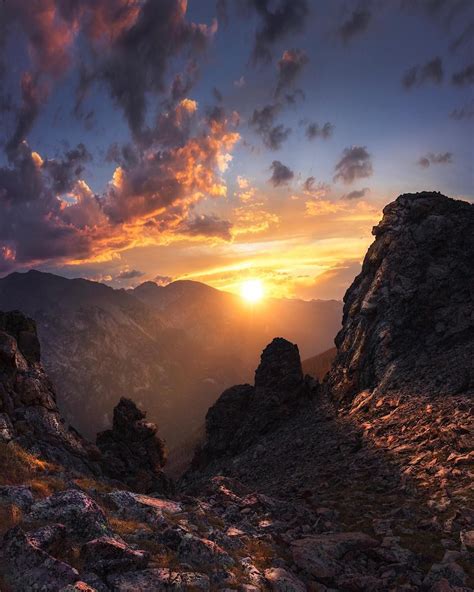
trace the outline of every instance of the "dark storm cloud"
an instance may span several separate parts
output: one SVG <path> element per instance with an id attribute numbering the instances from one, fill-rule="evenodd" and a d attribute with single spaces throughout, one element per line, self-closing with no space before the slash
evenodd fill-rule
<path id="1" fill-rule="evenodd" d="M 309 13 L 309 4 L 307 0 L 247 0 L 247 5 L 258 14 L 260 25 L 256 33 L 253 53 L 253 57 L 255 61 L 271 59 L 271 50 L 273 45 L 287 36 L 292 33 L 301 31 L 304 27 L 305 21 Z"/>
<path id="2" fill-rule="evenodd" d="M 341 199 L 352 200 L 360 199 L 364 197 L 370 192 L 370 188 L 364 188 L 359 190 L 355 190 L 341 196 Z"/>
<path id="3" fill-rule="evenodd" d="M 291 49 L 285 51 L 278 63 L 278 80 L 275 94 L 278 96 L 282 90 L 291 86 L 299 76 L 304 67 L 309 61 L 309 59 L 305 51 L 297 49 Z"/>
<path id="4" fill-rule="evenodd" d="M 450 118 L 456 120 L 461 120 L 474 118 L 474 100 L 469 103 L 459 108 L 454 109 L 450 114 Z"/>
<path id="5" fill-rule="evenodd" d="M 358 179 L 370 177 L 373 173 L 373 169 L 370 155 L 365 146 L 353 146 L 344 150 L 340 161 L 336 164 L 335 169 L 334 182 L 341 181 L 346 184 L 349 184 Z"/>
<path id="6" fill-rule="evenodd" d="M 281 124 L 275 124 L 275 121 L 281 109 L 281 105 L 278 103 L 267 105 L 259 110 L 255 108 L 249 123 L 262 138 L 265 145 L 272 150 L 278 150 L 291 133 L 291 129 Z"/>
<path id="7" fill-rule="evenodd" d="M 294 172 L 285 165 L 278 161 L 274 160 L 271 165 L 272 175 L 269 181 L 274 187 L 276 187 L 288 184 L 294 177 Z"/>
<path id="8" fill-rule="evenodd" d="M 453 84 L 457 86 L 462 86 L 474 84 L 474 63 L 471 63 L 463 69 L 453 74 L 452 79 Z"/>
<path id="9" fill-rule="evenodd" d="M 118 273 L 115 278 L 117 280 L 126 280 L 135 279 L 144 275 L 145 275 L 145 272 L 139 270 L 133 269 L 131 270 L 123 270 Z"/>
<path id="10" fill-rule="evenodd" d="M 436 57 L 422 66 L 415 66 L 409 69 L 402 78 L 402 85 L 408 90 L 415 86 L 419 86 L 425 83 L 430 82 L 440 85 L 442 81 L 444 74 L 441 57 Z"/>
<path id="11" fill-rule="evenodd" d="M 47 172 L 52 182 L 52 187 L 53 191 L 59 194 L 69 192 L 76 181 L 84 171 L 84 164 L 91 161 L 92 157 L 86 148 L 84 144 L 80 143 L 76 148 L 67 151 L 62 159 L 46 159 L 42 165 L 42 169 Z"/>
<path id="12" fill-rule="evenodd" d="M 442 164 L 447 164 L 452 163 L 452 159 L 453 155 L 451 152 L 446 152 L 442 153 L 430 153 L 425 156 L 420 158 L 417 164 L 422 168 L 427 168 L 431 165 Z"/>
<path id="13" fill-rule="evenodd" d="M 361 9 L 357 9 L 352 12 L 350 16 L 341 26 L 337 32 L 344 43 L 348 43 L 352 38 L 366 31 L 370 22 L 372 16 L 370 10 Z"/>
<path id="14" fill-rule="evenodd" d="M 192 236 L 214 237 L 226 240 L 231 240 L 231 234 L 232 224 L 230 221 L 222 219 L 212 214 L 210 215 L 204 214 L 206 215 L 195 215 L 181 223 L 179 230 L 184 234 Z"/>
<path id="15" fill-rule="evenodd" d="M 322 127 L 316 123 L 311 123 L 307 125 L 305 132 L 306 137 L 310 140 L 313 140 L 317 138 L 328 139 L 333 135 L 334 128 L 335 126 L 329 122 L 326 122 Z"/>

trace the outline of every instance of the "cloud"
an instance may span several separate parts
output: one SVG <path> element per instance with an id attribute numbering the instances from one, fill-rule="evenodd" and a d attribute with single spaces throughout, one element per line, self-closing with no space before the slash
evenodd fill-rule
<path id="1" fill-rule="evenodd" d="M 470 119 L 474 117 L 474 99 L 471 102 L 459 108 L 454 109 L 450 114 L 450 118 L 455 120 L 459 120 Z"/>
<path id="2" fill-rule="evenodd" d="M 262 60 L 267 61 L 271 59 L 271 52 L 272 46 L 292 33 L 301 31 L 304 27 L 305 22 L 309 12 L 309 4 L 307 0 L 247 0 L 247 5 L 257 13 L 260 21 L 260 26 L 256 33 L 253 54 L 253 59 L 256 61 Z"/>
<path id="3" fill-rule="evenodd" d="M 21 91 L 22 103 L 17 116 L 15 130 L 12 136 L 9 140 L 6 146 L 7 155 L 11 156 L 31 130 L 38 115 L 46 94 L 46 89 L 40 86 L 38 79 L 29 72 L 25 72 L 22 76 L 21 83 Z"/>
<path id="4" fill-rule="evenodd" d="M 402 85 L 408 90 L 415 86 L 420 86 L 425 83 L 430 82 L 438 85 L 442 83 L 444 75 L 442 61 L 440 57 L 436 57 L 422 66 L 415 66 L 409 69 L 402 78 Z"/>
<path id="5" fill-rule="evenodd" d="M 271 165 L 272 175 L 269 181 L 274 187 L 276 187 L 288 184 L 294 177 L 294 172 L 286 166 L 281 163 L 280 161 L 274 160 Z"/>
<path id="6" fill-rule="evenodd" d="M 114 146 L 109 155 L 118 165 L 105 192 L 96 196 L 82 178 L 83 166 L 90 156 L 82 145 L 55 159 L 43 158 L 29 148 L 25 140 L 20 144 L 8 166 L 0 167 L 0 266 L 2 270 L 34 265 L 46 262 L 65 263 L 106 260 L 121 251 L 136 245 L 153 244 L 205 233 L 228 239 L 230 230 L 226 222 L 218 222 L 214 217 L 193 217 L 193 209 L 204 198 L 218 198 L 226 195 L 226 186 L 221 176 L 228 165 L 232 150 L 239 137 L 235 130 L 235 117 L 219 115 L 219 119 L 209 115 L 197 122 L 193 135 L 189 129 L 180 142 L 168 147 L 158 124 L 151 130 L 144 151 L 137 145 Z M 185 125 L 185 114 L 196 109 L 195 103 L 181 101 L 169 116 L 178 125 Z"/>
<path id="7" fill-rule="evenodd" d="M 234 86 L 238 88 L 242 88 L 246 85 L 246 81 L 244 76 L 241 76 L 240 78 L 234 81 Z"/>
<path id="8" fill-rule="evenodd" d="M 341 199 L 353 200 L 360 199 L 364 197 L 370 192 L 370 188 L 364 188 L 359 190 L 355 190 L 343 195 Z"/>
<path id="9" fill-rule="evenodd" d="M 430 153 L 423 157 L 418 160 L 418 165 L 422 168 L 427 168 L 431 165 L 440 164 L 447 164 L 452 163 L 452 159 L 453 155 L 451 152 L 447 152 L 443 153 Z"/>
<path id="10" fill-rule="evenodd" d="M 173 281 L 173 277 L 165 275 L 156 275 L 153 279 L 152 281 L 156 283 L 159 286 L 165 286 L 172 282 Z"/>
<path id="11" fill-rule="evenodd" d="M 367 29 L 371 19 L 371 13 L 367 10 L 361 9 L 357 9 L 352 12 L 350 16 L 341 26 L 338 31 L 338 33 L 344 43 L 348 43 L 352 38 L 363 33 Z"/>
<path id="12" fill-rule="evenodd" d="M 291 133 L 291 129 L 286 127 L 282 124 L 275 124 L 275 120 L 281 109 L 280 103 L 265 105 L 261 110 L 255 109 L 249 123 L 262 138 L 263 142 L 269 149 L 274 150 L 280 149 L 283 143 Z"/>
<path id="13" fill-rule="evenodd" d="M 84 164 L 91 161 L 92 157 L 83 143 L 79 143 L 76 148 L 67 151 L 62 159 L 45 159 L 42 167 L 49 175 L 51 179 L 53 191 L 58 194 L 62 194 L 70 191 L 73 186 L 80 176 L 84 171 Z"/>
<path id="14" fill-rule="evenodd" d="M 149 93 L 165 92 L 165 77 L 169 62 L 173 57 L 185 52 L 194 56 L 205 49 L 215 30 L 215 26 L 197 25 L 186 20 L 187 3 L 182 1 L 166 0 L 161 1 L 147 0 L 141 8 L 137 19 L 130 28 L 125 30 L 112 45 L 104 61 L 100 62 L 95 73 L 95 77 L 104 81 L 109 88 L 112 97 L 122 109 L 133 133 L 138 136 L 143 128 L 146 110 L 146 98 Z"/>
<path id="15" fill-rule="evenodd" d="M 325 300 L 332 299 L 336 299 L 341 300 L 347 290 L 361 270 L 361 262 L 346 260 L 323 272 L 315 278 L 312 284 L 304 286 L 299 286 L 297 290 L 297 296 L 303 298 L 321 299 Z"/>
<path id="16" fill-rule="evenodd" d="M 326 183 L 321 182 L 317 183 L 314 176 L 310 176 L 304 181 L 303 186 L 303 192 L 307 195 L 317 198 L 325 197 L 329 193 L 331 189 L 330 185 Z"/>
<path id="17" fill-rule="evenodd" d="M 298 77 L 306 64 L 309 62 L 309 58 L 304 50 L 296 49 L 291 49 L 285 51 L 278 63 L 278 80 L 275 94 L 278 96 L 282 91 L 282 90 L 291 86 Z"/>
<path id="18" fill-rule="evenodd" d="M 316 123 L 309 123 L 306 128 L 305 134 L 308 140 L 313 140 L 317 138 L 327 139 L 331 137 L 333 134 L 335 126 L 329 122 L 326 122 L 322 127 Z"/>
<path id="19" fill-rule="evenodd" d="M 336 164 L 335 169 L 334 182 L 341 181 L 346 184 L 350 184 L 358 179 L 370 177 L 373 173 L 373 169 L 371 160 L 371 156 L 368 152 L 366 146 L 353 146 L 344 150 L 340 161 Z"/>
<path id="20" fill-rule="evenodd" d="M 219 238 L 223 240 L 231 240 L 231 235 L 232 223 L 228 220 L 224 220 L 213 214 L 210 215 L 205 214 L 201 215 L 195 215 L 181 223 L 178 230 L 183 234 L 199 237 L 212 237 Z"/>
<path id="21" fill-rule="evenodd" d="M 121 270 L 115 277 L 115 279 L 121 281 L 126 280 L 135 279 L 144 275 L 145 275 L 145 272 L 138 270 L 134 269 L 130 270 L 126 269 L 128 270 Z"/>
<path id="22" fill-rule="evenodd" d="M 463 69 L 456 73 L 452 74 L 452 83 L 457 86 L 462 86 L 474 84 L 474 63 L 471 63 Z"/>
<path id="23" fill-rule="evenodd" d="M 106 85 L 113 100 L 122 108 L 130 128 L 136 137 L 140 136 L 144 125 L 148 98 L 154 94 L 163 93 L 167 90 L 166 79 L 171 61 L 178 56 L 190 59 L 185 73 L 174 78 L 171 91 L 174 100 L 182 99 L 194 83 L 197 76 L 195 57 L 206 49 L 217 27 L 216 22 L 209 25 L 197 24 L 186 20 L 187 2 L 183 0 L 86 0 L 79 2 L 73 0 L 17 0 L 5 4 L 2 16 L 11 30 L 15 30 L 13 25 L 19 25 L 27 37 L 31 66 L 31 81 L 47 95 L 53 82 L 65 74 L 73 62 L 72 49 L 77 38 L 81 35 L 81 43 L 90 59 L 82 69 L 75 110 L 78 114 L 92 84 L 99 82 Z M 29 95 L 23 92 L 23 107 L 20 112 L 16 131 L 11 141 L 11 150 L 25 138 L 39 112 L 38 92 L 34 93 L 37 101 L 32 105 L 31 83 Z"/>

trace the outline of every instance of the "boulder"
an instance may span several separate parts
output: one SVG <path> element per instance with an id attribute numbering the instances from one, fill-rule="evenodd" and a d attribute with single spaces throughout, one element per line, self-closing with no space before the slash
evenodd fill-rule
<path id="1" fill-rule="evenodd" d="M 59 522 L 64 525 L 68 534 L 78 537 L 83 541 L 87 541 L 108 533 L 109 531 L 106 517 L 103 511 L 96 502 L 82 491 L 72 489 L 56 493 L 49 497 L 33 504 L 27 518 L 28 522 L 42 521 L 49 522 Z"/>
<path id="2" fill-rule="evenodd" d="M 81 557 L 84 563 L 84 568 L 89 571 L 102 575 L 117 572 L 136 570 L 145 568 L 149 561 L 149 555 L 147 552 L 130 548 L 124 541 L 117 537 L 105 536 L 90 541 L 82 547 L 81 553 Z"/>
<path id="3" fill-rule="evenodd" d="M 49 554 L 47 548 L 62 536 L 61 527 L 59 525 L 44 528 L 32 533 L 25 532 L 19 527 L 12 528 L 5 536 L 3 542 L 3 555 L 8 565 L 7 576 L 7 581 L 14 585 L 14 590 L 60 590 L 64 587 L 79 580 L 79 575 L 76 569 Z"/>
<path id="4" fill-rule="evenodd" d="M 207 592 L 210 588 L 210 582 L 207 575 L 194 572 L 176 572 L 169 569 L 150 569 L 141 571 L 112 576 L 108 578 L 108 582 L 112 587 L 115 592 L 135 592 L 139 590 L 142 592 L 158 592 L 172 590 L 178 591 L 199 592 Z"/>

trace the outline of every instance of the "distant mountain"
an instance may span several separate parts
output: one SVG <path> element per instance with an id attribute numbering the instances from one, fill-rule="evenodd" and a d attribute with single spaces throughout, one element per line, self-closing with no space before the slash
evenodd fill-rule
<path id="1" fill-rule="evenodd" d="M 320 381 L 322 381 L 330 369 L 337 352 L 337 349 L 334 347 L 322 353 L 307 359 L 302 362 L 302 366 L 304 373 L 316 378 Z"/>
<path id="2" fill-rule="evenodd" d="M 178 445 L 203 424 L 205 414 L 222 390 L 235 383 L 252 379 L 255 360 L 266 343 L 276 334 L 298 343 L 306 357 L 331 346 L 340 324 L 342 304 L 336 301 L 269 300 L 251 309 L 238 297 L 197 282 L 176 281 L 163 288 L 149 281 L 132 290 L 115 290 L 103 284 L 82 279 L 67 279 L 53 274 L 31 271 L 26 273 L 14 273 L 0 280 L 0 310 L 19 309 L 37 321 L 43 362 L 56 387 L 59 405 L 67 420 L 90 438 L 111 424 L 111 411 L 121 397 L 130 397 L 147 410 L 151 420 L 156 421 L 170 446 Z"/>

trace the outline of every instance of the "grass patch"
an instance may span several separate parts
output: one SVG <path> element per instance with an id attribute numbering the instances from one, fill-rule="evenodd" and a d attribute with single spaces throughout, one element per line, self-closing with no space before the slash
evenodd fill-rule
<path id="1" fill-rule="evenodd" d="M 22 512 L 20 508 L 14 504 L 2 504 L 0 507 L 0 538 L 11 528 L 21 523 L 23 517 Z"/>
<path id="2" fill-rule="evenodd" d="M 57 470 L 54 464 L 49 463 L 26 451 L 16 444 L 12 443 L 8 444 L 2 443 L 0 446 L 0 465 L 2 469 L 0 473 L 0 485 L 17 485 L 24 484 L 39 474 Z"/>

